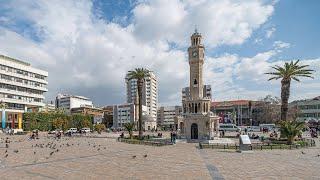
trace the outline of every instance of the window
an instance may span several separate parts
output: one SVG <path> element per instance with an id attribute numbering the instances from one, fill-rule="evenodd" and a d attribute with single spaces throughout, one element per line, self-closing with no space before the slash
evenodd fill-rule
<path id="1" fill-rule="evenodd" d="M 194 79 L 194 85 L 197 85 L 197 81 L 198 80 Z"/>

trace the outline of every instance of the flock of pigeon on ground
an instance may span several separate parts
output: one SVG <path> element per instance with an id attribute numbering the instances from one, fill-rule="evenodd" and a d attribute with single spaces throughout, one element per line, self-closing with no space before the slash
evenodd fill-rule
<path id="1" fill-rule="evenodd" d="M 14 137 L 15 140 L 11 140 L 8 136 L 0 138 L 0 148 L 5 148 L 5 152 L 4 153 L 3 158 L 10 158 L 10 156 L 14 156 L 19 153 L 19 149 L 14 146 L 13 147 L 13 143 L 17 143 L 25 141 L 29 141 L 30 143 L 29 142 L 30 147 L 22 147 L 25 149 L 31 149 L 35 158 L 40 156 L 41 155 L 37 156 L 39 154 L 43 155 L 42 159 L 48 159 L 59 153 L 63 153 L 67 148 L 72 147 L 76 147 L 81 148 L 80 146 L 84 145 L 97 152 L 100 152 L 107 149 L 107 147 L 96 143 L 87 138 L 77 142 L 71 141 L 74 137 L 65 137 L 60 139 L 48 136 L 48 137 L 43 136 L 42 139 L 37 139 L 33 140 L 27 139 L 22 139 L 16 140 Z M 137 157 L 137 156 L 133 154 L 132 159 L 138 158 Z M 146 154 L 141 157 L 146 158 L 147 158 L 147 154 Z M 34 163 L 38 162 L 34 159 Z M 47 137 L 47 141 L 45 140 Z"/>

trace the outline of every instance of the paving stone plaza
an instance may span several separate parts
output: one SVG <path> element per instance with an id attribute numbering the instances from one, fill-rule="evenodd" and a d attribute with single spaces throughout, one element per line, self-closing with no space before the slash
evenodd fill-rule
<path id="1" fill-rule="evenodd" d="M 1 179 L 111 179 L 320 179 L 320 158 L 319 139 L 316 140 L 317 146 L 313 148 L 293 150 L 271 150 L 255 151 L 252 153 L 238 153 L 234 151 L 207 149 L 199 149 L 195 143 L 189 143 L 179 142 L 175 145 L 159 147 L 140 145 L 136 145 L 117 142 L 114 135 L 110 134 L 103 134 L 109 138 L 75 137 L 68 138 L 64 137 L 58 141 L 43 135 L 37 140 L 27 140 L 28 136 L 21 135 L 12 136 L 8 136 L 1 135 L 0 154 L 0 167 Z M 8 149 L 5 146 L 6 136 L 10 141 Z"/>

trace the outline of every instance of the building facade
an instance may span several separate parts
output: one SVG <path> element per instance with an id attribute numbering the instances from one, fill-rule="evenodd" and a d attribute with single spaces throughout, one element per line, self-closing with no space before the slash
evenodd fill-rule
<path id="1" fill-rule="evenodd" d="M 81 106 L 83 107 L 79 107 L 73 108 L 70 110 L 71 114 L 77 114 L 90 115 L 92 118 L 92 123 L 95 124 L 99 124 L 103 122 L 104 114 L 104 112 L 102 108 L 91 107 L 85 106 Z"/>
<path id="2" fill-rule="evenodd" d="M 211 99 L 210 97 L 206 97 L 206 94 L 204 94 L 203 71 L 204 57 L 205 57 L 204 52 L 205 49 L 202 43 L 202 38 L 201 34 L 196 31 L 191 35 L 191 45 L 188 49 L 189 63 L 190 68 L 189 95 L 182 102 L 183 106 L 184 122 L 184 131 L 187 141 L 201 141 L 210 140 L 218 136 L 219 121 L 219 117 L 215 115 L 210 111 Z"/>
<path id="3" fill-rule="evenodd" d="M 252 101 L 248 100 L 234 100 L 232 101 L 222 101 L 212 102 L 211 105 L 211 111 L 217 114 L 220 118 L 220 123 L 232 123 L 240 126 L 243 125 L 250 125 L 252 121 Z"/>
<path id="4" fill-rule="evenodd" d="M 161 129 L 168 130 L 175 129 L 175 117 L 178 116 L 182 115 L 182 106 L 163 106 L 158 108 L 157 121 L 158 128 L 159 127 L 161 127 Z"/>
<path id="5" fill-rule="evenodd" d="M 70 113 L 71 109 L 74 108 L 82 107 L 84 106 L 89 107 L 93 107 L 93 103 L 92 102 L 89 98 L 81 96 L 70 95 L 64 94 L 58 94 L 56 98 L 55 105 L 57 110 L 58 109 L 63 109 L 68 113 Z"/>
<path id="6" fill-rule="evenodd" d="M 320 121 L 320 96 L 316 97 L 311 99 L 299 100 L 291 102 L 289 105 L 290 108 L 296 108 L 297 110 L 297 120 L 300 121 Z"/>
<path id="7" fill-rule="evenodd" d="M 137 128 L 138 121 L 137 116 L 138 111 L 137 110 L 137 105 L 133 103 L 125 103 L 127 104 L 114 105 L 113 108 L 113 125 L 112 127 L 116 129 L 122 129 L 124 128 L 124 124 L 129 123 L 134 123 L 136 126 Z M 148 109 L 146 106 L 142 106 L 142 109 L 143 115 L 149 115 L 148 110 Z"/>
<path id="8" fill-rule="evenodd" d="M 47 88 L 48 81 L 47 83 L 48 72 L 33 67 L 28 63 L 12 58 L 0 54 L 0 101 L 2 105 L 1 110 L 1 114 L 2 128 L 9 127 L 15 129 L 22 129 L 22 113 L 27 112 L 33 111 L 37 111 L 45 106 L 44 99 L 44 93 L 48 91 Z"/>
<path id="9" fill-rule="evenodd" d="M 104 118 L 103 122 L 107 128 L 112 128 L 113 126 L 113 107 L 115 106 L 106 106 L 102 108 L 104 112 Z"/>
<path id="10" fill-rule="evenodd" d="M 147 107 L 149 113 L 154 119 L 155 122 L 157 118 L 158 96 L 158 83 L 156 75 L 152 72 L 150 72 L 150 77 L 147 77 L 143 86 L 142 95 L 142 105 Z M 133 103 L 137 101 L 137 80 L 135 79 L 128 80 L 127 76 L 126 78 L 127 94 L 127 103 Z"/>
<path id="11" fill-rule="evenodd" d="M 55 104 L 52 102 L 47 102 L 49 103 L 45 103 L 44 107 L 42 108 L 41 109 L 42 112 L 52 112 L 56 110 L 55 108 Z"/>

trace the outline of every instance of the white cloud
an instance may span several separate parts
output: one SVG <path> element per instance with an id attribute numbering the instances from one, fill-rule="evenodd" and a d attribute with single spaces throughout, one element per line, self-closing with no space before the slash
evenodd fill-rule
<path id="1" fill-rule="evenodd" d="M 271 37 L 274 33 L 276 30 L 276 29 L 277 28 L 274 27 L 270 28 L 270 29 L 266 31 L 266 37 L 267 39 L 271 38 Z"/>
<path id="2" fill-rule="evenodd" d="M 253 31 L 265 23 L 272 14 L 274 9 L 272 5 L 264 4 L 259 1 L 233 1 L 229 0 L 205 1 L 206 0 L 194 2 L 195 1 L 161 0 L 154 0 L 156 1 L 145 2 L 140 4 L 133 10 L 135 22 L 135 34 L 141 39 L 147 41 L 152 41 L 162 39 L 175 43 L 181 46 L 186 46 L 189 41 L 189 36 L 196 25 L 205 38 L 205 44 L 209 47 L 225 44 L 229 45 L 240 44 L 250 37 Z"/>
<path id="3" fill-rule="evenodd" d="M 290 48 L 290 43 L 285 42 L 281 41 L 275 41 L 273 45 L 273 47 L 279 50 L 280 49 L 286 48 Z"/>
<path id="4" fill-rule="evenodd" d="M 189 43 L 189 37 L 196 24 L 204 38 L 205 44 L 208 49 L 220 45 L 228 45 L 241 44 L 251 36 L 253 31 L 257 29 L 266 22 L 273 12 L 273 5 L 263 3 L 259 1 L 234 1 L 228 0 L 208 1 L 204 0 L 198 1 L 160 1 L 140 2 L 134 7 L 132 21 L 129 25 L 124 27 L 116 23 L 117 21 L 107 22 L 95 16 L 92 12 L 93 5 L 91 1 L 49 1 L 42 0 L 38 1 L 11 1 L 5 4 L 6 16 L 0 18 L 3 23 L 18 23 L 22 21 L 29 24 L 28 28 L 18 32 L 0 25 L 0 40 L 7 43 L 0 44 L 0 53 L 30 62 L 35 66 L 40 67 L 49 71 L 49 92 L 47 96 L 49 101 L 59 92 L 66 92 L 88 96 L 100 104 L 125 102 L 125 90 L 124 77 L 126 72 L 136 67 L 146 67 L 154 71 L 159 76 L 160 102 L 167 104 L 180 104 L 181 96 L 181 88 L 187 86 L 189 77 L 186 49 Z M 248 80 L 251 75 L 257 81 L 270 64 L 268 60 L 279 50 L 289 46 L 279 42 L 275 44 L 275 49 L 267 52 L 260 53 L 253 57 L 240 57 L 235 54 L 225 54 L 218 57 L 207 57 L 204 69 L 205 73 L 205 83 L 213 85 L 214 97 L 222 98 L 234 97 L 245 92 L 265 92 L 260 90 L 249 90 L 240 86 L 237 80 Z M 33 31 L 40 40 L 32 40 L 29 31 Z M 179 48 L 175 49 L 171 48 L 172 43 L 177 44 Z"/>

